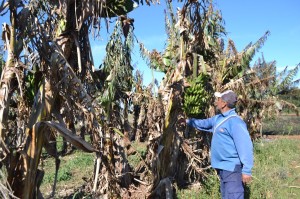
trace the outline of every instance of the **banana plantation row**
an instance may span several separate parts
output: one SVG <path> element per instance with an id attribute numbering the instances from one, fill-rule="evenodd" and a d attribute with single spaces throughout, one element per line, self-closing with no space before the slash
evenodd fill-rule
<path id="1" fill-rule="evenodd" d="M 175 13 L 172 1 L 166 0 L 166 17 L 165 24 L 167 36 L 166 47 L 163 52 L 150 51 L 134 36 L 134 19 L 128 18 L 126 14 L 135 9 L 135 5 L 150 6 L 160 2 L 152 0 L 109 0 L 105 1 L 81 0 L 38 1 L 2 0 L 0 7 L 0 14 L 8 16 L 9 22 L 2 24 L 2 39 L 5 44 L 1 47 L 0 118 L 1 198 L 43 198 L 39 188 L 45 172 L 40 164 L 42 149 L 55 158 L 57 172 L 60 164 L 56 143 L 57 136 L 61 134 L 66 142 L 87 153 L 95 153 L 95 172 L 89 177 L 92 190 L 88 190 L 94 197 L 109 198 L 173 198 L 174 184 L 181 185 L 204 180 L 209 168 L 209 155 L 210 135 L 187 128 L 178 121 L 190 117 L 204 118 L 214 115 L 213 92 L 231 89 L 238 93 L 239 99 L 237 110 L 247 124 L 253 140 L 258 138 L 261 131 L 263 118 L 276 113 L 285 108 L 296 110 L 297 106 L 278 99 L 278 93 L 290 87 L 299 68 L 299 64 L 293 69 L 276 74 L 276 62 L 266 62 L 262 56 L 254 66 L 250 66 L 251 60 L 264 43 L 269 35 L 268 31 L 256 42 L 245 47 L 241 52 L 237 51 L 233 41 L 228 38 L 228 44 L 223 44 L 226 33 L 222 17 L 220 13 L 209 0 L 192 1 L 184 0 L 178 1 L 183 6 Z M 147 60 L 150 68 L 164 73 L 163 81 L 159 84 L 155 81 L 145 88 L 143 84 L 143 77 L 139 71 L 134 72 L 131 55 L 135 42 L 139 45 L 142 57 Z M 113 18 L 114 28 L 106 45 L 106 55 L 100 67 L 94 66 L 93 57 L 89 36 L 99 36 L 103 23 L 109 27 Z M 147 146 L 146 154 L 140 154 L 140 165 L 133 169 L 128 162 L 128 156 L 139 152 L 132 146 L 132 142 L 144 142 Z M 55 193 L 56 179 L 53 183 L 52 197 Z M 86 135 L 90 137 L 89 141 L 85 140 Z M 156 93 L 154 87 L 159 88 Z"/>

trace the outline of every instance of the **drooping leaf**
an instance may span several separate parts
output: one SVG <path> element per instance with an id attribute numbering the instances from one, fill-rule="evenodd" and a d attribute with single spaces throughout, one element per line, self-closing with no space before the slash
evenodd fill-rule
<path id="1" fill-rule="evenodd" d="M 44 123 L 53 129 L 54 129 L 59 133 L 69 142 L 77 148 L 84 151 L 85 152 L 89 152 L 89 153 L 93 152 L 97 152 L 97 150 L 89 143 L 84 140 L 80 137 L 74 134 L 62 124 L 51 121 L 46 121 L 41 123 Z"/>

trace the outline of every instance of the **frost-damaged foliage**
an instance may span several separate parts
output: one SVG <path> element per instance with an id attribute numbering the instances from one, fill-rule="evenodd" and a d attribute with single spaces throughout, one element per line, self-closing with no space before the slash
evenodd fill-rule
<path id="1" fill-rule="evenodd" d="M 116 178 L 114 165 L 111 165 L 111 150 L 105 147 L 114 141 L 113 136 L 104 137 L 114 129 L 105 120 L 105 109 L 94 99 L 100 87 L 103 92 L 106 88 L 102 87 L 107 74 L 100 74 L 95 71 L 93 61 L 89 39 L 89 32 L 92 27 L 97 28 L 101 18 L 105 18 L 108 25 L 109 18 L 114 17 L 121 21 L 123 26 L 118 28 L 124 31 L 131 27 L 124 18 L 116 16 L 125 15 L 134 8 L 135 3 L 143 3 L 143 1 L 94 1 L 90 0 L 82 1 L 75 0 L 67 1 L 38 1 L 34 0 L 26 1 L 11 0 L 0 2 L 0 13 L 9 15 L 10 22 L 3 25 L 2 39 L 4 40 L 6 53 L 5 66 L 1 60 L 2 68 L 0 90 L 1 95 L 0 120 L 1 168 L 7 171 L 7 186 L 16 197 L 23 198 L 41 197 L 39 189 L 43 176 L 43 169 L 39 165 L 42 146 L 56 159 L 56 172 L 59 167 L 59 155 L 57 151 L 55 139 L 59 132 L 67 142 L 86 152 L 95 152 L 100 159 L 108 177 L 101 185 L 101 194 L 108 197 L 120 195 L 120 189 L 115 187 L 120 183 Z M 84 141 L 84 135 L 90 135 L 91 143 Z M 116 89 L 117 93 L 124 92 L 123 87 Z M 55 192 L 55 181 L 54 183 L 52 197 Z M 147 0 L 146 4 L 155 3 Z"/>
<path id="2" fill-rule="evenodd" d="M 299 83 L 299 80 L 293 80 L 299 68 L 299 63 L 294 69 L 287 71 L 287 69 L 276 75 L 276 63 L 275 61 L 268 63 L 265 61 L 263 56 L 253 67 L 250 67 L 250 62 L 253 58 L 256 51 L 261 48 L 263 44 L 266 40 L 270 33 L 266 32 L 255 44 L 250 43 L 241 53 L 236 52 L 233 41 L 229 41 L 228 47 L 222 61 L 220 63 L 220 67 L 216 69 L 223 71 L 216 74 L 224 74 L 218 78 L 224 83 L 221 85 L 217 85 L 221 90 L 230 89 L 235 90 L 239 96 L 239 100 L 237 106 L 237 110 L 246 122 L 250 131 L 252 138 L 255 139 L 261 136 L 262 128 L 262 122 L 263 118 L 270 117 L 280 113 L 283 109 L 295 111 L 298 115 L 298 109 L 295 105 L 278 98 L 278 94 L 284 90 L 286 90 L 290 87 Z"/>
<path id="3" fill-rule="evenodd" d="M 291 70 L 282 80 L 279 75 L 261 77 L 261 72 L 255 66 L 250 68 L 250 63 L 256 53 L 263 45 L 270 33 L 268 31 L 254 44 L 250 43 L 243 51 L 237 52 L 233 41 L 229 39 L 226 49 L 223 38 L 225 31 L 222 18 L 219 12 L 215 10 L 210 2 L 204 1 L 199 2 L 193 1 L 186 1 L 181 9 L 177 9 L 177 16 L 173 11 L 172 4 L 167 4 L 169 13 L 166 18 L 166 30 L 168 37 L 165 50 L 161 52 L 154 50 L 150 53 L 141 42 L 140 45 L 141 53 L 149 62 L 151 68 L 166 73 L 157 96 L 158 103 L 164 104 L 164 124 L 162 128 L 158 125 L 157 130 L 161 130 L 161 134 L 157 134 L 155 142 L 151 141 L 148 147 L 158 151 L 158 157 L 153 158 L 151 168 L 155 171 L 160 171 L 154 177 L 154 184 L 150 197 L 171 198 L 171 189 L 174 184 L 180 185 L 196 181 L 204 177 L 207 164 L 209 137 L 205 134 L 188 129 L 183 129 L 179 122 L 183 117 L 190 116 L 205 118 L 214 115 L 213 100 L 212 92 L 233 89 L 239 96 L 238 111 L 247 124 L 253 140 L 259 135 L 263 117 L 267 117 L 268 113 L 272 115 L 284 108 L 297 108 L 292 104 L 278 100 L 276 92 L 270 97 L 269 93 L 276 88 L 281 88 L 285 84 L 289 86 L 299 81 L 291 82 L 298 70 L 298 66 Z M 186 106 L 191 105 L 196 104 L 202 108 L 197 115 Z M 203 99 L 197 101 L 197 95 L 201 95 Z M 260 93 L 265 97 L 258 97 Z"/>
<path id="4" fill-rule="evenodd" d="M 0 14 L 9 14 L 10 24 L 3 24 L 2 38 L 5 44 L 6 56 L 5 62 L 1 62 L 0 103 L 0 147 L 1 169 L 5 174 L 1 183 L 2 197 L 35 198 L 43 197 L 39 190 L 45 172 L 40 164 L 41 155 L 43 147 L 56 161 L 56 176 L 60 165 L 59 156 L 56 146 L 56 138 L 59 133 L 66 142 L 85 152 L 95 153 L 95 169 L 86 187 L 86 191 L 96 198 L 173 198 L 175 187 L 203 180 L 209 167 L 209 151 L 210 135 L 188 129 L 180 122 L 191 114 L 200 117 L 208 117 L 214 114 L 212 93 L 216 90 L 233 89 L 240 95 L 239 111 L 246 121 L 252 133 L 258 128 L 250 124 L 259 124 L 260 114 L 279 103 L 268 104 L 269 96 L 274 96 L 291 83 L 291 79 L 300 66 L 282 75 L 274 74 L 275 68 L 264 67 L 250 68 L 250 61 L 269 35 L 268 31 L 256 44 L 249 44 L 241 53 L 236 50 L 233 41 L 229 40 L 226 50 L 222 38 L 225 34 L 222 17 L 209 0 L 193 1 L 181 1 L 183 6 L 174 12 L 171 0 L 167 1 L 166 30 L 168 38 L 164 52 L 149 51 L 140 43 L 142 55 L 148 59 L 151 68 L 165 73 L 165 77 L 159 86 L 159 93 L 152 92 L 156 82 L 144 88 L 141 74 L 132 75 L 131 54 L 134 41 L 133 27 L 134 21 L 126 16 L 137 4 L 154 4 L 160 1 L 116 0 L 99 1 L 89 0 L 29 1 L 11 0 L 0 3 Z M 106 56 L 98 71 L 94 67 L 89 35 L 99 36 L 103 20 L 108 30 L 111 21 L 115 21 L 115 27 L 106 46 Z M 182 108 L 195 103 L 199 104 L 193 113 Z M 135 166 L 128 160 L 134 155 L 140 162 Z M 198 100 L 193 97 L 202 89 L 201 95 L 204 99 Z M 55 194 L 56 179 L 53 183 L 51 197 Z M 266 75 L 265 70 L 271 71 L 275 78 Z M 251 107 L 261 111 L 256 116 Z M 85 135 L 90 137 L 90 142 L 85 141 Z M 263 90 L 263 97 L 257 94 Z M 257 91 L 257 84 L 262 89 Z M 142 146 L 143 150 L 135 146 Z M 131 111 L 133 116 L 129 117 Z"/>
<path id="5" fill-rule="evenodd" d="M 149 158 L 151 161 L 150 167 L 152 175 L 151 191 L 150 198 L 172 198 L 175 183 L 180 187 L 193 182 L 202 180 L 209 168 L 208 155 L 208 151 L 210 139 L 210 135 L 197 132 L 185 128 L 180 121 L 186 118 L 186 114 L 183 109 L 184 100 L 186 87 L 201 74 L 204 78 L 208 73 L 209 69 L 205 63 L 205 59 L 214 62 L 212 55 L 214 49 L 210 47 L 214 42 L 216 35 L 221 34 L 222 29 L 217 28 L 212 31 L 211 27 L 221 27 L 221 24 L 214 24 L 212 23 L 219 20 L 218 16 L 212 16 L 214 13 L 211 6 L 208 1 L 194 2 L 186 1 L 183 5 L 182 9 L 177 10 L 177 13 L 173 13 L 172 4 L 166 2 L 168 7 L 166 18 L 166 30 L 168 37 L 165 51 L 161 53 L 154 51 L 150 52 L 140 43 L 142 55 L 149 60 L 152 68 L 165 73 L 165 77 L 159 88 L 158 95 L 156 99 L 158 104 L 163 108 L 164 112 L 160 112 L 159 117 L 164 118 L 162 124 L 155 122 L 154 128 L 150 128 L 149 134 L 148 149 L 152 152 Z M 211 114 L 212 107 L 202 104 L 203 113 L 207 115 Z M 211 87 L 210 80 L 205 78 L 201 81 L 201 86 Z M 152 99 L 149 104 L 147 111 L 160 110 L 151 104 Z M 211 101 L 211 88 L 207 94 Z M 150 120 L 148 118 L 142 127 L 149 126 L 146 122 Z M 153 151 L 157 151 L 157 155 L 152 155 Z M 207 29 L 204 34 L 203 29 Z"/>

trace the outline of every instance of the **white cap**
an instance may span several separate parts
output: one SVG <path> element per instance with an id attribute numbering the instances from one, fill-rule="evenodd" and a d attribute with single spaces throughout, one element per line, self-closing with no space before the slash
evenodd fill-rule
<path id="1" fill-rule="evenodd" d="M 228 90 L 221 93 L 219 92 L 216 92 L 214 93 L 215 97 L 219 97 L 220 98 L 224 101 L 232 105 L 234 105 L 237 101 L 237 96 L 232 90 Z"/>

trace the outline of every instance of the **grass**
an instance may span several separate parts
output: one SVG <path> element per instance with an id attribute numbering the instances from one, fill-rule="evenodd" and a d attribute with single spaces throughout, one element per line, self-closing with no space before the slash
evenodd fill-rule
<path id="1" fill-rule="evenodd" d="M 180 199 L 207 199 L 211 198 L 212 199 L 216 199 L 221 198 L 219 190 L 219 182 L 218 177 L 214 170 L 211 170 L 207 178 L 205 179 L 203 184 L 200 184 L 200 183 L 187 188 L 188 189 L 185 189 L 177 190 L 177 198 Z"/>
<path id="2" fill-rule="evenodd" d="M 89 178 L 93 177 L 94 161 L 94 154 L 85 153 L 80 151 L 76 151 L 70 155 L 65 156 L 60 158 L 61 161 L 57 179 L 57 189 L 56 187 L 57 192 L 64 190 L 73 189 L 78 188 L 85 183 L 84 177 Z M 48 195 L 51 193 L 52 187 L 54 181 L 55 169 L 55 159 L 51 157 L 44 160 L 43 165 L 44 163 L 44 170 L 46 171 L 41 186 L 41 191 L 44 195 Z M 75 196 L 71 198 L 76 198 Z"/>
<path id="3" fill-rule="evenodd" d="M 267 141 L 261 141 L 254 143 L 254 150 L 255 164 L 253 170 L 253 179 L 250 185 L 246 189 L 245 198 L 256 199 L 296 199 L 300 198 L 300 139 L 296 140 L 286 139 L 282 138 L 282 139 Z M 208 178 L 206 183 L 199 188 L 195 189 L 179 190 L 176 196 L 181 199 L 189 198 L 193 199 L 216 198 L 221 198 L 218 194 L 219 188 L 219 182 L 216 174 L 212 173 L 210 177 Z"/>
<path id="4" fill-rule="evenodd" d="M 255 164 L 253 172 L 254 180 L 250 187 L 250 198 L 296 198 L 300 198 L 300 158 L 299 154 L 300 150 L 300 140 L 284 139 L 285 138 L 264 142 L 262 141 L 255 144 Z"/>
<path id="5" fill-rule="evenodd" d="M 147 147 L 144 143 L 138 142 L 132 142 L 132 146 L 136 151 L 136 153 L 132 154 L 127 157 L 129 163 L 132 168 L 136 168 L 141 161 L 145 156 L 146 155 Z"/>

